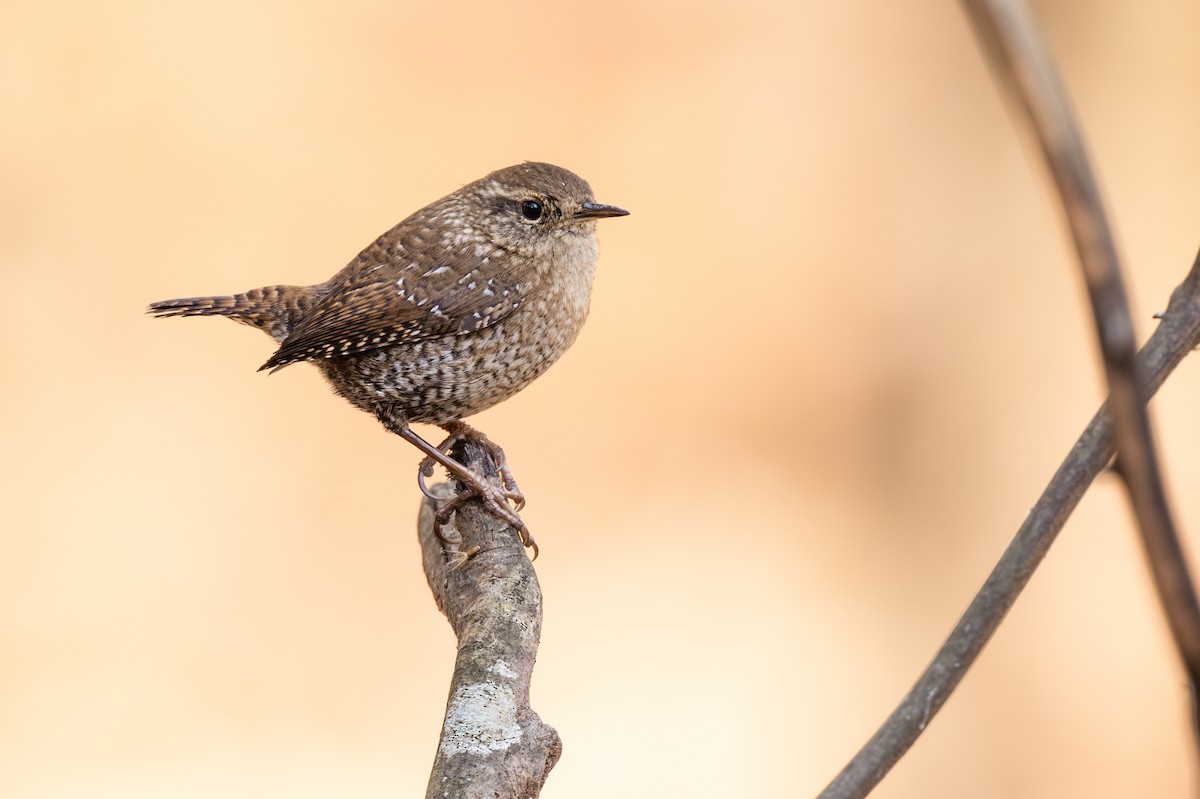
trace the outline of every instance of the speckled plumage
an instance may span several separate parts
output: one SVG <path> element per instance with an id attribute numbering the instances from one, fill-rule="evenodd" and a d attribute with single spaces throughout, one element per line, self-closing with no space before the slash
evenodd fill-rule
<path id="1" fill-rule="evenodd" d="M 517 513 L 524 501 L 497 448 L 459 420 L 511 397 L 553 364 L 574 341 L 587 316 L 598 248 L 594 228 L 596 219 L 627 214 L 623 209 L 595 203 L 588 183 L 567 170 L 544 163 L 527 163 L 499 170 L 423 208 L 383 234 L 329 281 L 311 286 L 269 286 L 233 296 L 178 299 L 152 303 L 148 312 L 158 316 L 222 315 L 265 331 L 281 345 L 261 368 L 275 370 L 300 361 L 314 361 L 337 392 L 426 454 L 419 473 L 427 477 L 438 462 L 461 480 L 468 496 L 478 496 L 489 510 L 515 527 L 527 545 L 536 547 Z M 503 491 L 448 456 L 450 443 L 463 436 L 476 436 L 495 451 L 504 483 Z M 408 428 L 411 421 L 445 426 L 452 437 L 437 448 Z M 455 502 L 438 510 L 438 523 L 448 519 Z"/>
<path id="2" fill-rule="evenodd" d="M 570 171 L 547 164 L 527 163 L 493 173 L 421 209 L 378 238 L 328 282 L 312 286 L 272 286 L 229 297 L 195 298 L 154 303 L 149 310 L 156 315 L 223 315 L 264 330 L 281 344 L 262 369 L 277 369 L 303 360 L 313 360 L 339 394 L 390 425 L 400 422 L 450 423 L 485 409 L 513 395 L 546 370 L 573 343 L 587 316 L 597 253 L 594 219 L 625 214 L 621 209 L 595 204 L 589 185 Z M 530 200 L 543 206 L 542 218 L 530 220 L 521 209 Z"/>

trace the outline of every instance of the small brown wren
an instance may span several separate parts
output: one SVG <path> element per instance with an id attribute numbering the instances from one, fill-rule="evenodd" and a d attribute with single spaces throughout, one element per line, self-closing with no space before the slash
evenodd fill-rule
<path id="1" fill-rule="evenodd" d="M 510 398 L 551 366 L 575 340 L 587 316 L 598 250 L 594 220 L 628 214 L 621 208 L 596 203 L 588 183 L 566 169 L 543 163 L 526 163 L 494 172 L 421 209 L 378 238 L 330 280 L 313 286 L 275 285 L 228 296 L 177 299 L 151 303 L 147 312 L 161 317 L 220 315 L 263 330 L 281 345 L 261 368 L 275 370 L 306 359 L 317 364 L 336 392 L 426 453 L 418 475 L 422 489 L 436 462 L 446 467 L 466 488 L 459 500 L 478 495 L 490 512 L 516 527 L 527 547 L 534 544 L 517 512 L 525 504 L 499 449 L 460 420 Z M 476 438 L 493 448 L 506 489 L 500 490 L 449 456 L 450 447 L 462 437 Z M 413 421 L 441 426 L 451 435 L 436 448 L 408 428 Z M 450 504 L 439 517 L 443 523 L 457 503 Z"/>

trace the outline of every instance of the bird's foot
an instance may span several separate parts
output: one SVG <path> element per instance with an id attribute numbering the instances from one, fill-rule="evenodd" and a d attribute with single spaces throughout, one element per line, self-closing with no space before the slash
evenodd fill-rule
<path id="1" fill-rule="evenodd" d="M 509 524 L 518 532 L 522 544 L 533 549 L 533 560 L 538 556 L 538 547 L 518 513 L 525 504 L 525 500 L 507 466 L 504 451 L 481 433 L 463 422 L 452 422 L 442 426 L 450 435 L 436 448 L 416 435 L 404 424 L 395 426 L 393 430 L 427 453 L 418 468 L 418 484 L 424 494 L 434 500 L 442 500 L 426 485 L 426 479 L 433 476 L 436 465 L 443 465 L 452 477 L 460 482 L 464 488 L 437 511 L 434 518 L 434 532 L 445 544 L 456 544 L 443 535 L 441 528 L 464 502 L 477 497 L 491 515 Z M 450 450 L 461 440 L 473 440 L 485 448 L 496 463 L 503 487 L 499 487 L 469 469 L 449 455 Z M 467 559 L 475 553 L 476 549 L 465 554 Z"/>
<path id="2" fill-rule="evenodd" d="M 454 421 L 440 426 L 450 434 L 437 448 L 442 452 L 447 454 L 461 440 L 471 440 L 477 442 L 487 450 L 495 462 L 504 486 L 504 497 L 507 502 L 511 502 L 516 511 L 521 511 L 527 502 L 517 484 L 513 475 L 507 464 L 506 456 L 502 448 L 494 443 L 482 432 L 461 421 Z M 427 457 L 422 463 L 422 468 L 427 470 L 425 476 L 432 476 L 433 463 L 431 458 Z"/>
<path id="3" fill-rule="evenodd" d="M 488 513 L 513 527 L 517 531 L 523 546 L 533 548 L 533 559 L 537 559 L 538 547 L 527 527 L 517 512 L 510 506 L 508 493 L 485 479 L 464 468 L 462 473 L 453 474 L 464 488 L 434 513 L 434 531 L 445 543 L 447 539 L 442 535 L 441 527 L 448 522 L 457 509 L 468 501 L 477 498 L 481 501 Z M 465 555 L 468 559 L 478 551 L 477 547 Z"/>

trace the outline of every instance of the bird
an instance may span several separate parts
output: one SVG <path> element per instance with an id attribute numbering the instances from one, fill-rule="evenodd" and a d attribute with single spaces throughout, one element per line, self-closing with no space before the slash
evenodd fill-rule
<path id="1" fill-rule="evenodd" d="M 589 184 L 571 171 L 547 163 L 527 162 L 497 170 L 427 205 L 381 235 L 328 281 L 311 286 L 272 285 L 233 295 L 183 298 L 150 303 L 146 311 L 155 317 L 222 316 L 266 332 L 279 346 L 259 369 L 272 372 L 306 360 L 318 367 L 335 392 L 358 408 L 375 416 L 388 430 L 417 447 L 425 456 L 417 472 L 420 488 L 438 463 L 464 486 L 458 497 L 438 513 L 439 526 L 465 500 L 477 496 L 490 513 L 511 525 L 536 558 L 537 546 L 518 513 L 525 502 L 499 447 L 462 420 L 510 398 L 543 373 L 574 343 L 587 317 L 598 254 L 596 220 L 629 215 L 625 209 L 596 202 Z M 504 485 L 501 489 L 450 456 L 453 445 L 463 438 L 477 440 L 493 454 Z M 441 426 L 450 435 L 436 447 L 410 428 L 412 422 Z"/>

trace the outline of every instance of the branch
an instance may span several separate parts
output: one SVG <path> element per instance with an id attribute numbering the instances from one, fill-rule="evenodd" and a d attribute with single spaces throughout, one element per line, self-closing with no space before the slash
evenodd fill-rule
<path id="1" fill-rule="evenodd" d="M 1065 212 L 1085 279 L 1105 367 L 1120 475 L 1127 488 L 1162 606 L 1195 693 L 1200 670 L 1200 606 L 1169 507 L 1152 436 L 1143 387 L 1136 360 L 1134 332 L 1114 240 L 1079 129 L 1049 53 L 1030 14 L 1020 0 L 964 0 L 995 71 L 1019 103 L 1036 134 Z"/>
<path id="2" fill-rule="evenodd" d="M 534 570 L 514 529 L 485 512 L 477 500 L 461 506 L 441 532 L 459 545 L 447 547 L 433 532 L 434 501 L 426 498 L 419 513 L 418 532 L 426 574 L 439 609 L 448 617 L 458 639 L 457 656 L 441 737 L 427 792 L 429 799 L 536 797 L 561 753 L 561 741 L 556 731 L 542 721 L 529 705 L 530 682 L 540 636 L 542 614 L 540 589 Z M 497 469 L 484 449 L 468 439 L 457 446 L 453 456 L 476 473 L 496 481 Z M 449 483 L 433 486 L 440 507 L 454 495 Z M 456 553 L 478 546 L 480 550 L 465 562 Z"/>
<path id="3" fill-rule="evenodd" d="M 1106 405 L 1101 407 L 1071 450 L 974 599 L 920 678 L 875 734 L 822 792 L 819 799 L 860 799 L 867 795 L 914 743 L 957 686 L 1018 597 L 1089 485 L 1114 456 L 1113 431 Z M 1200 253 L 1187 276 L 1175 291 L 1159 326 L 1137 357 L 1146 380 L 1147 396 L 1152 396 L 1186 355 L 1200 345 Z"/>
<path id="4" fill-rule="evenodd" d="M 1200 343 L 1200 254 L 1184 282 L 1176 289 L 1162 322 L 1140 354 L 1134 358 L 1133 331 L 1111 236 L 1081 140 L 1051 60 L 1032 23 L 1017 2 L 964 0 L 987 51 L 1031 118 L 1060 192 L 1087 281 L 1101 341 L 1121 456 L 1122 474 L 1126 479 L 1163 604 L 1190 677 L 1194 698 L 1200 666 L 1200 612 L 1168 511 L 1150 436 L 1145 404 L 1180 361 Z M 913 744 L 961 680 L 1019 595 L 1085 490 L 1114 455 L 1114 424 L 1106 403 L 1094 417 L 932 663 L 878 731 L 821 794 L 822 799 L 847 799 L 866 796 Z M 1193 723 L 1200 726 L 1193 706 Z"/>

